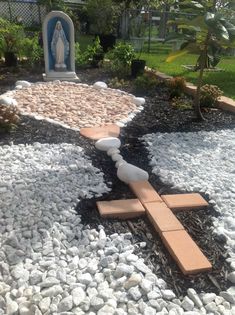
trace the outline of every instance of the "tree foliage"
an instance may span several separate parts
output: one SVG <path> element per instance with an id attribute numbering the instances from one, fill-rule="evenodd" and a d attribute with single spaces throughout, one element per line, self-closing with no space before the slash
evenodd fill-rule
<path id="1" fill-rule="evenodd" d="M 159 8 L 166 4 L 166 3 L 171 4 L 172 4 L 176 1 L 174 0 L 134 0 L 113 0 L 113 2 L 117 4 L 123 9 L 140 9 L 144 7 L 146 9 L 152 9 Z"/>
<path id="2" fill-rule="evenodd" d="M 72 10 L 65 2 L 64 0 L 37 0 L 38 4 L 42 5 L 46 7 L 47 12 L 54 10 L 62 11 L 69 15 L 75 25 L 75 29 L 80 27 L 78 19 L 77 12 Z"/>
<path id="3" fill-rule="evenodd" d="M 39 4 L 44 6 L 46 7 L 48 11 L 55 10 L 59 10 L 66 11 L 67 6 L 66 5 L 64 1 L 65 0 L 38 0 L 38 2 Z"/>
<path id="4" fill-rule="evenodd" d="M 200 108 L 200 94 L 204 69 L 211 66 L 213 67 L 217 65 L 220 59 L 220 53 L 223 48 L 234 46 L 235 42 L 235 35 L 234 12 L 231 8 L 235 7 L 235 0 L 232 0 L 228 3 L 224 2 L 223 11 L 216 0 L 205 0 L 191 1 L 185 0 L 178 3 L 179 10 L 190 15 L 186 18 L 177 18 L 169 23 L 176 25 L 178 29 L 178 33 L 171 33 L 166 40 L 168 41 L 177 40 L 181 40 L 183 43 L 180 50 L 173 53 L 168 56 L 167 61 L 170 62 L 178 57 L 188 53 L 198 53 L 199 57 L 195 69 L 200 71 L 198 80 L 197 93 L 195 99 L 195 108 L 198 118 L 203 118 Z M 231 11 L 229 17 L 225 13 L 224 8 L 226 8 L 229 5 Z"/>
<path id="5" fill-rule="evenodd" d="M 23 38 L 24 38 L 24 33 L 22 25 L 18 25 L 7 20 L 2 18 L 0 18 L 0 54 L 7 52 L 12 52 L 16 53 L 19 49 L 20 43 Z"/>
<path id="6" fill-rule="evenodd" d="M 120 13 L 119 7 L 112 1 L 114 0 L 88 0 L 86 7 L 89 21 L 91 26 L 91 30 L 95 33 L 106 34 L 110 34 L 116 31 L 117 25 L 118 17 Z"/>

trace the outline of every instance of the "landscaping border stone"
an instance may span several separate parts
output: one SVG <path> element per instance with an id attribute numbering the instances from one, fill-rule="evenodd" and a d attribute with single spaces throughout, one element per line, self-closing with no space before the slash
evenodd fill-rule
<path id="1" fill-rule="evenodd" d="M 225 96 L 221 96 L 217 102 L 217 107 L 223 110 L 235 113 L 235 101 L 232 99 Z M 148 67 L 146 67 L 146 72 L 150 72 L 155 75 L 157 79 L 159 79 L 163 81 L 167 81 L 171 79 L 173 77 Z M 189 82 L 186 82 L 186 84 L 185 93 L 191 96 L 194 96 L 196 92 L 197 88 L 195 85 Z"/>

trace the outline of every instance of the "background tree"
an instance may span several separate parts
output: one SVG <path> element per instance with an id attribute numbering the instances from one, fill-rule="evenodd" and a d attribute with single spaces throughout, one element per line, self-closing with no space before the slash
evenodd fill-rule
<path id="1" fill-rule="evenodd" d="M 128 32 L 129 30 L 129 23 L 130 13 L 131 11 L 132 15 L 138 16 L 143 8 L 146 12 L 147 12 L 152 9 L 157 9 L 161 10 L 163 2 L 173 2 L 173 0 L 167 0 L 163 1 L 155 0 L 112 0 L 114 4 L 115 3 L 119 5 L 120 11 L 120 15 L 121 37 L 124 38 L 128 38 L 129 36 Z M 166 18 L 163 24 L 167 25 L 166 24 Z"/>
<path id="2" fill-rule="evenodd" d="M 120 8 L 117 4 L 112 1 L 114 0 L 88 0 L 86 6 L 88 16 L 91 27 L 91 31 L 95 34 L 116 34 L 118 15 L 119 17 L 120 12 Z"/>
<path id="3" fill-rule="evenodd" d="M 142 9 L 143 7 L 148 8 L 154 8 L 157 6 L 159 6 L 159 2 L 161 1 L 155 0 L 113 0 L 113 2 L 121 6 L 121 8 L 125 10 L 130 9 Z"/>
<path id="4" fill-rule="evenodd" d="M 179 56 L 189 53 L 199 53 L 197 68 L 199 69 L 199 73 L 197 85 L 197 90 L 194 102 L 194 106 L 197 118 L 201 120 L 204 119 L 200 107 L 200 99 L 203 76 L 204 70 L 210 62 L 214 67 L 218 62 L 218 49 L 221 48 L 230 47 L 234 45 L 235 37 L 235 26 L 232 18 L 230 22 L 227 16 L 223 17 L 223 10 L 218 6 L 218 2 L 214 0 L 188 1 L 189 0 L 179 3 L 179 7 L 180 11 L 193 13 L 195 15 L 185 19 L 179 19 L 173 22 L 178 26 L 179 33 L 173 33 L 169 35 L 167 40 L 178 39 L 185 41 L 181 46 L 181 50 L 173 53 L 167 59 L 168 62 L 172 61 Z M 235 0 L 231 0 L 229 3 L 230 7 L 235 4 Z M 234 12 L 230 15 L 234 17 Z"/>
<path id="5" fill-rule="evenodd" d="M 75 30 L 80 30 L 80 23 L 78 17 L 77 12 L 72 10 L 65 2 L 64 0 L 37 0 L 37 3 L 46 7 L 47 12 L 54 10 L 62 11 L 69 15 L 70 18 L 72 19 L 75 26 Z"/>
<path id="6" fill-rule="evenodd" d="M 61 10 L 63 11 L 67 9 L 67 7 L 64 1 L 65 0 L 38 0 L 38 3 L 41 5 L 45 6 L 48 12 L 52 11 L 53 10 Z"/>
<path id="7" fill-rule="evenodd" d="M 176 1 L 174 0 L 161 0 L 163 1 L 158 1 L 158 8 L 160 9 L 161 13 L 160 19 L 159 32 L 159 36 L 160 38 L 164 38 L 166 37 L 167 29 L 167 24 L 169 17 L 169 12 L 172 5 L 175 4 Z"/>

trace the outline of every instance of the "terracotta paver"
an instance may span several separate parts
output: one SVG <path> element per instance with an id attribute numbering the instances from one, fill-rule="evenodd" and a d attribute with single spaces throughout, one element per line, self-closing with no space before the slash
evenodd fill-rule
<path id="1" fill-rule="evenodd" d="M 211 264 L 196 244 L 185 230 L 180 230 L 174 231 L 163 232 L 161 236 L 164 243 L 167 248 L 177 263 L 182 272 L 186 275 L 187 274 L 200 273 L 198 272 L 208 271 L 212 269 L 212 265 Z"/>
<path id="2" fill-rule="evenodd" d="M 107 137 L 118 137 L 120 133 L 120 127 L 114 124 L 110 124 L 102 126 L 99 127 L 83 128 L 80 129 L 80 134 L 87 138 L 94 140 L 98 140 Z"/>
<path id="3" fill-rule="evenodd" d="M 180 222 L 168 207 L 166 206 L 164 202 L 151 202 L 149 203 L 145 203 L 144 206 L 146 210 L 146 213 L 149 219 L 158 233 L 162 234 L 161 233 L 166 231 L 183 230 L 184 228 L 183 226 Z"/>
<path id="4" fill-rule="evenodd" d="M 216 104 L 217 107 L 227 111 L 235 113 L 235 100 L 232 99 L 225 96 L 221 96 L 218 100 Z M 156 77 L 157 78 L 164 81 L 167 81 L 172 78 L 172 77 L 158 71 L 152 69 L 148 67 L 146 67 L 146 71 L 150 73 L 155 75 Z M 184 90 L 185 93 L 191 95 L 191 96 L 195 96 L 197 89 L 197 87 L 193 84 L 189 82 L 186 82 L 186 86 Z"/>
<path id="5" fill-rule="evenodd" d="M 166 74 L 150 68 L 149 67 L 145 67 L 145 70 L 149 73 L 153 75 L 154 74 L 158 79 L 163 80 L 169 80 L 173 77 Z"/>
<path id="6" fill-rule="evenodd" d="M 187 82 L 186 85 L 185 89 L 185 93 L 190 95 L 193 96 L 196 94 L 197 88 L 196 86 L 191 83 Z"/>
<path id="7" fill-rule="evenodd" d="M 162 202 L 162 200 L 161 198 L 152 186 L 148 181 L 133 181 L 135 182 L 130 182 L 129 185 L 132 190 L 140 201 L 143 203 L 152 202 Z"/>
<path id="8" fill-rule="evenodd" d="M 135 218 L 145 214 L 145 210 L 144 208 L 138 199 L 130 199 L 126 200 L 122 200 L 104 201 L 99 201 L 96 203 L 101 217 L 108 218 L 113 218 L 124 219 Z"/>
<path id="9" fill-rule="evenodd" d="M 161 195 L 162 200 L 163 200 L 170 209 L 175 211 L 186 210 L 190 210 L 197 209 L 209 206 L 207 202 L 200 194 L 196 193 L 191 193 L 189 194 L 183 194 L 165 195 Z"/>
<path id="10" fill-rule="evenodd" d="M 221 96 L 217 103 L 217 105 L 218 107 L 228 111 L 233 112 L 235 113 L 235 101 L 233 99 L 223 96 Z"/>

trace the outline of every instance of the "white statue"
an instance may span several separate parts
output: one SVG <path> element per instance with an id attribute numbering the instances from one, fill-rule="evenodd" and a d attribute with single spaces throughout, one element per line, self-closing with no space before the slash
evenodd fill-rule
<path id="1" fill-rule="evenodd" d="M 62 25 L 60 21 L 57 21 L 52 39 L 51 46 L 51 51 L 53 56 L 55 60 L 55 70 L 58 71 L 66 71 L 67 69 L 65 62 L 68 56 L 69 52 L 69 43 L 66 38 Z"/>

